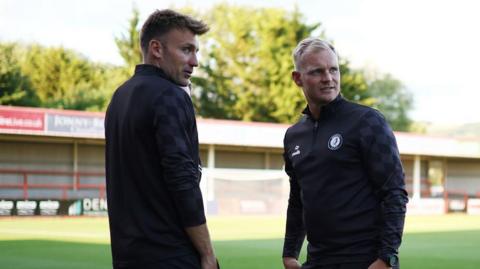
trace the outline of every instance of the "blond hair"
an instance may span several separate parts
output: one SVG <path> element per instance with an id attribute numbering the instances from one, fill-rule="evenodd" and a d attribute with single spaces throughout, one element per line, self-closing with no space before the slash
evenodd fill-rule
<path id="1" fill-rule="evenodd" d="M 299 42 L 297 46 L 294 50 L 292 55 L 295 68 L 295 70 L 299 70 L 298 69 L 299 64 L 302 59 L 303 55 L 307 52 L 314 52 L 322 50 L 329 50 L 333 52 L 338 58 L 338 56 L 334 47 L 329 43 L 325 41 L 318 38 L 312 37 L 308 37 Z"/>

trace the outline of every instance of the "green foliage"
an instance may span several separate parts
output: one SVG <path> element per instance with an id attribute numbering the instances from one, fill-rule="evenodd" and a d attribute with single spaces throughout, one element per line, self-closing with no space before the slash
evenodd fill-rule
<path id="1" fill-rule="evenodd" d="M 298 9 L 292 11 L 276 8 L 256 8 L 223 4 L 218 4 L 205 11 L 184 10 L 196 17 L 203 18 L 211 27 L 211 31 L 200 38 L 200 65 L 193 81 L 193 101 L 199 115 L 208 118 L 214 118 L 291 123 L 298 119 L 305 103 L 302 91 L 292 82 L 291 73 L 293 66 L 291 54 L 298 42 L 306 37 L 315 35 L 320 29 L 320 23 L 307 24 Z M 114 40 L 125 63 L 125 66 L 114 66 L 92 62 L 76 52 L 65 48 L 45 47 L 33 44 L 27 47 L 16 44 L 0 44 L 0 104 L 22 105 L 85 110 L 105 110 L 111 95 L 118 86 L 132 75 L 135 66 L 143 61 L 139 41 L 139 10 L 134 8 L 125 33 Z M 347 59 L 340 59 L 340 66 L 342 77 L 342 93 L 347 99 L 369 106 L 374 106 L 383 112 L 395 130 L 407 130 L 410 123 L 407 113 L 411 108 L 412 98 L 404 89 L 399 81 L 388 75 L 368 81 L 362 70 L 352 70 Z"/>
<path id="2" fill-rule="evenodd" d="M 103 85 L 100 89 L 100 93 L 103 99 L 103 104 L 100 109 L 102 111 L 106 110 L 113 94 L 115 90 L 129 78 L 133 74 L 127 74 L 124 66 L 115 66 L 108 65 L 104 66 L 101 66 L 101 72 L 99 72 L 100 79 L 103 81 L 102 85 Z"/>
<path id="3" fill-rule="evenodd" d="M 352 70 L 349 66 L 349 61 L 345 59 L 341 59 L 339 65 L 340 65 L 341 79 L 341 92 L 344 97 L 349 100 L 358 103 L 368 106 L 371 106 L 375 101 L 372 97 L 368 87 L 368 84 L 362 70 Z"/>
<path id="4" fill-rule="evenodd" d="M 400 131 L 409 131 L 411 126 L 412 122 L 408 116 L 408 112 L 412 107 L 413 99 L 411 93 L 406 90 L 401 82 L 393 77 L 389 74 L 385 74 L 374 80 L 369 83 L 368 88 L 369 93 L 374 99 L 373 107 L 377 108 L 385 117 L 391 126 L 393 130 Z"/>
<path id="5" fill-rule="evenodd" d="M 104 77 L 105 67 L 91 62 L 84 57 L 71 50 L 59 47 L 45 47 L 33 44 L 25 48 L 24 53 L 24 58 L 21 64 L 22 73 L 28 76 L 35 91 L 43 107 L 72 109 L 81 110 L 100 110 L 104 105 L 105 99 L 101 91 L 106 78 Z"/>
<path id="6" fill-rule="evenodd" d="M 297 10 L 290 12 L 282 9 L 270 8 L 257 8 L 221 4 L 194 16 L 204 18 L 212 27 L 211 31 L 202 37 L 201 58 L 198 76 L 193 78 L 194 90 L 193 95 L 194 103 L 199 114 L 204 117 L 234 119 L 249 121 L 261 121 L 291 123 L 297 120 L 305 104 L 303 93 L 292 81 L 291 74 L 293 67 L 291 53 L 301 39 L 314 35 L 320 28 L 320 23 L 308 25 Z M 394 123 L 394 128 L 404 128 L 408 123 L 408 117 L 397 118 L 406 114 L 396 110 L 401 109 L 408 112 L 409 106 L 400 108 L 379 104 L 385 99 L 392 98 L 387 103 L 392 104 L 405 97 L 398 88 L 391 88 L 386 95 L 382 92 L 371 92 L 370 86 L 381 86 L 379 82 L 369 83 L 362 70 L 351 69 L 348 59 L 340 59 L 342 93 L 345 98 L 367 106 L 378 105 L 383 110 L 388 107 L 387 119 Z M 400 105 L 409 105 L 405 101 Z M 321 33 L 321 38 L 327 38 Z"/>
<path id="7" fill-rule="evenodd" d="M 5 44 L 0 44 L 0 105 L 30 106 L 35 106 L 39 104 L 39 101 L 35 93 L 27 76 L 25 76 L 22 72 L 19 64 L 17 52 L 14 43 L 9 43 Z"/>
<path id="8" fill-rule="evenodd" d="M 121 54 L 125 58 L 126 67 L 120 67 L 93 62 L 74 51 L 60 47 L 46 47 L 36 44 L 26 46 L 15 43 L 9 44 L 0 44 L 0 104 L 49 107 L 47 108 L 59 108 L 96 111 L 105 110 L 113 91 L 125 80 L 130 76 L 135 65 L 142 61 L 139 51 L 137 24 L 138 24 L 138 11 L 134 9 L 134 15 L 130 22 L 130 27 L 128 35 L 129 40 L 119 38 L 115 39 Z M 134 51 L 138 51 L 137 56 Z"/>
<path id="9" fill-rule="evenodd" d="M 139 20 L 139 12 L 137 8 L 133 8 L 132 16 L 129 20 L 128 24 L 127 33 L 122 34 L 120 37 L 116 37 L 115 40 L 118 50 L 126 65 L 124 67 L 121 71 L 126 80 L 126 78 L 130 77 L 133 73 L 136 65 L 143 62 L 140 45 Z"/>
<path id="10" fill-rule="evenodd" d="M 295 86 L 291 78 L 291 73 L 293 66 L 291 55 L 293 49 L 300 40 L 311 35 L 313 31 L 319 28 L 320 24 L 306 25 L 299 11 L 288 12 L 282 9 L 272 8 L 256 8 L 219 4 L 197 16 L 205 19 L 211 26 L 211 31 L 201 38 L 202 43 L 200 48 L 201 58 L 198 76 L 193 79 L 194 87 L 193 97 L 196 108 L 199 114 L 204 117 L 234 119 L 249 121 L 290 122 L 297 119 L 305 103 L 300 89 Z"/>
<path id="11" fill-rule="evenodd" d="M 71 50 L 60 47 L 46 47 L 36 44 L 31 44 L 27 46 L 16 43 L 0 43 L 0 104 L 6 105 L 29 106 L 38 106 L 43 107 L 98 111 L 105 110 L 113 90 L 125 80 L 124 68 L 93 62 L 81 55 Z"/>

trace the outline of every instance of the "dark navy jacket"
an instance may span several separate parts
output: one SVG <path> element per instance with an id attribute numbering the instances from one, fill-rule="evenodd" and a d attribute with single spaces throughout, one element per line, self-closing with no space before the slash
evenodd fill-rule
<path id="1" fill-rule="evenodd" d="M 192 103 L 185 91 L 168 79 L 161 69 L 151 65 L 138 65 L 132 78 L 119 87 L 113 96 L 106 114 L 105 125 L 106 149 L 106 183 L 113 262 L 115 266 L 129 266 L 143 268 L 144 264 L 168 258 L 196 253 L 192 244 L 184 228 L 205 223 L 202 197 L 199 186 L 200 175 L 199 166 L 200 165 L 196 122 Z"/>
<path id="2" fill-rule="evenodd" d="M 290 178 L 291 189 L 287 214 L 287 221 L 283 257 L 298 257 L 306 233 L 308 244 L 308 260 L 314 264 L 334 264 L 350 262 L 365 262 L 373 260 L 381 255 L 398 253 L 402 235 L 408 198 L 405 189 L 403 170 L 394 136 L 383 116 L 376 110 L 347 101 L 339 95 L 334 101 L 322 108 L 319 121 L 314 120 L 310 115 L 308 108 L 304 111 L 305 116 L 296 124 L 287 130 L 284 141 L 285 169 Z"/>

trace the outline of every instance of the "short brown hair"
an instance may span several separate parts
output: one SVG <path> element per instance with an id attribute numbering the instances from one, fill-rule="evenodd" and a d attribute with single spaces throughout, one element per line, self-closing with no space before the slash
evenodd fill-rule
<path id="1" fill-rule="evenodd" d="M 140 45 L 143 53 L 145 54 L 148 50 L 148 46 L 150 41 L 154 38 L 159 37 L 173 29 L 187 29 L 197 35 L 201 35 L 207 32 L 209 29 L 208 25 L 201 21 L 188 16 L 169 9 L 165 9 L 163 10 L 157 10 L 150 15 L 142 27 L 140 35 Z"/>

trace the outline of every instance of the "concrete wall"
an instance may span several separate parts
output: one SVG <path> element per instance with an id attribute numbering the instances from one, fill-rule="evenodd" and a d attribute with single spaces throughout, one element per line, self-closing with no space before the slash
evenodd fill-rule
<path id="1" fill-rule="evenodd" d="M 446 181 L 446 189 L 448 190 L 465 192 L 469 195 L 480 195 L 480 160 L 456 159 L 452 160 L 448 160 L 447 166 Z"/>
<path id="2" fill-rule="evenodd" d="M 73 185 L 75 181 L 74 172 L 91 172 L 100 174 L 104 174 L 104 159 L 103 155 L 104 148 L 102 143 L 94 144 L 83 144 L 73 140 L 67 140 L 57 139 L 60 141 L 55 143 L 55 139 L 38 139 L 37 141 L 19 140 L 13 139 L 9 141 L 2 139 L 0 142 L 0 170 L 18 171 L 24 173 L 4 172 L 0 172 L 0 184 L 23 184 L 26 176 L 29 185 L 49 184 L 57 186 L 52 188 L 44 187 L 29 188 L 26 194 L 21 187 L 4 187 L 0 189 L 0 198 L 23 198 L 25 193 L 29 199 L 37 198 L 42 199 L 46 198 L 59 199 L 66 197 L 71 198 L 98 197 L 104 194 L 97 188 L 87 188 L 74 190 L 74 188 L 63 188 L 60 186 Z M 105 180 L 103 175 L 83 175 L 79 177 L 79 184 L 104 184 Z"/>

